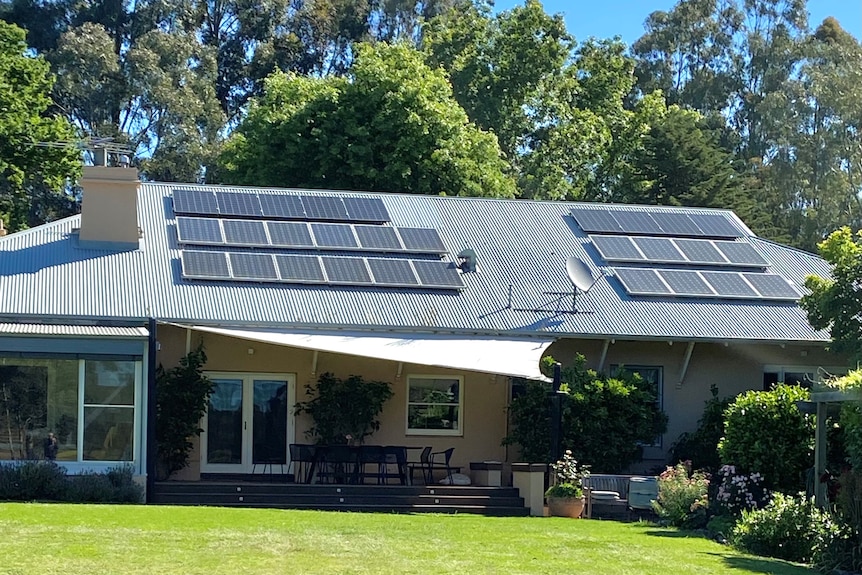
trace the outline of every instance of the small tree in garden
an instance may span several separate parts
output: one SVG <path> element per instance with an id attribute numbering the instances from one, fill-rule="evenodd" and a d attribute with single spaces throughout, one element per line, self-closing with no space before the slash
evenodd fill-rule
<path id="1" fill-rule="evenodd" d="M 725 434 L 719 444 L 720 460 L 725 464 L 734 465 L 739 473 L 758 473 L 762 475 L 764 488 L 789 493 L 798 492 L 804 488 L 804 474 L 813 464 L 814 421 L 811 417 L 799 411 L 795 402 L 808 399 L 809 393 L 800 387 L 780 384 L 769 391 L 750 391 L 738 396 L 725 412 Z"/>
<path id="2" fill-rule="evenodd" d="M 203 374 L 203 367 L 207 360 L 202 344 L 181 359 L 179 365 L 166 371 L 160 364 L 156 371 L 156 432 L 159 478 L 165 478 L 188 465 L 189 455 L 193 446 L 191 439 L 200 435 L 202 431 L 199 424 L 206 410 L 208 399 L 214 388 L 214 383 Z"/>
<path id="3" fill-rule="evenodd" d="M 295 407 L 296 415 L 305 413 L 311 416 L 314 425 L 305 433 L 319 443 L 332 444 L 342 444 L 354 440 L 359 442 L 379 429 L 380 423 L 376 418 L 381 412 L 385 403 L 392 397 L 393 393 L 388 383 L 379 381 L 366 381 L 360 376 L 353 375 L 343 380 L 330 373 L 325 373 L 320 376 L 316 385 L 306 385 L 306 393 L 311 399 L 305 402 L 298 402 Z"/>
<path id="4" fill-rule="evenodd" d="M 666 429 L 667 418 L 657 405 L 655 391 L 636 374 L 608 377 L 585 368 L 585 357 L 578 355 L 573 366 L 562 370 L 562 380 L 568 392 L 562 399 L 562 444 L 571 450 L 575 459 L 589 463 L 593 471 L 601 473 L 618 473 L 627 466 L 642 459 L 642 444 L 650 444 Z M 504 439 L 504 444 L 520 446 L 523 460 L 538 462 L 552 461 L 550 442 L 549 383 L 528 381 L 523 395 L 512 400 L 508 408 L 513 423 L 511 433 Z"/>

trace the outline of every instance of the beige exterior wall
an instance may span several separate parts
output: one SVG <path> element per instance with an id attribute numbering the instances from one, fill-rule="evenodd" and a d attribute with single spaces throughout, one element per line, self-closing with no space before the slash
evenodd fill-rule
<path id="1" fill-rule="evenodd" d="M 475 372 L 467 372 L 410 364 L 400 365 L 395 362 L 322 352 L 318 353 L 315 372 L 313 351 L 230 338 L 218 335 L 193 332 L 189 342 L 186 330 L 171 326 L 159 326 L 157 338 L 161 347 L 157 360 L 167 367 L 175 366 L 186 351 L 188 343 L 194 349 L 202 340 L 208 360 L 205 370 L 215 372 L 266 373 L 292 373 L 296 379 L 296 401 L 307 401 L 305 386 L 315 382 L 320 374 L 330 372 L 342 379 L 357 374 L 368 380 L 378 380 L 390 383 L 393 394 L 380 417 L 381 427 L 367 442 L 383 445 L 432 446 L 436 452 L 454 446 L 452 465 L 462 467 L 462 472 L 469 473 L 469 462 L 491 460 L 504 461 L 507 452 L 501 445 L 507 426 L 506 408 L 510 390 L 508 378 Z M 463 378 L 462 433 L 458 436 L 406 435 L 407 378 L 414 375 L 458 376 Z M 177 479 L 197 480 L 200 476 L 200 453 L 197 440 L 189 467 L 177 475 Z M 296 418 L 294 436 L 297 443 L 312 441 L 304 434 L 311 424 L 306 415 Z"/>
<path id="2" fill-rule="evenodd" d="M 792 345 L 737 343 L 695 343 L 684 378 L 680 381 L 688 345 L 686 342 L 655 342 L 615 340 L 608 345 L 603 370 L 607 372 L 612 365 L 646 366 L 660 366 L 663 372 L 662 407 L 669 417 L 668 428 L 662 439 L 662 447 L 647 447 L 644 451 L 644 461 L 632 471 L 646 471 L 665 464 L 669 448 L 683 432 L 694 430 L 702 414 L 704 403 L 711 397 L 710 388 L 715 384 L 721 397 L 734 396 L 744 391 L 763 389 L 763 373 L 767 366 L 836 368 L 848 365 L 846 359 L 827 352 L 824 348 L 810 345 Z M 584 355 L 589 368 L 598 369 L 604 344 L 602 340 L 563 340 L 549 347 L 548 353 L 565 365 L 571 364 L 577 352 Z"/>
<path id="3" fill-rule="evenodd" d="M 235 339 L 213 334 L 194 332 L 187 338 L 187 330 L 170 326 L 160 326 L 158 332 L 160 347 L 158 361 L 169 367 L 175 365 L 187 349 L 203 341 L 208 359 L 207 370 L 215 372 L 288 373 L 296 377 L 295 401 L 306 401 L 305 386 L 314 382 L 321 373 L 330 372 L 342 378 L 357 374 L 368 380 L 380 380 L 390 383 L 394 394 L 381 415 L 381 428 L 368 440 L 376 444 L 418 446 L 431 445 L 436 451 L 454 446 L 453 465 L 462 466 L 462 472 L 469 473 L 469 462 L 493 460 L 518 461 L 518 449 L 500 446 L 508 425 L 506 409 L 511 392 L 509 378 L 473 372 L 467 372 L 344 355 L 320 352 L 315 363 L 313 351 Z M 744 391 L 763 389 L 763 373 L 766 366 L 836 368 L 847 362 L 815 346 L 805 345 L 695 343 L 684 379 L 680 379 L 688 344 L 684 342 L 653 342 L 616 340 L 608 345 L 603 367 L 606 372 L 613 365 L 659 366 L 663 371 L 662 405 L 669 418 L 668 431 L 663 435 L 661 447 L 645 447 L 644 461 L 631 471 L 648 471 L 665 464 L 668 450 L 681 433 L 695 429 L 713 384 L 722 396 L 732 396 Z M 458 376 L 463 378 L 463 428 L 460 436 L 423 436 L 406 434 L 407 378 L 414 375 Z M 598 369 L 604 345 L 603 340 L 562 340 L 552 345 L 547 352 L 565 365 L 571 364 L 577 352 L 585 355 L 588 368 Z M 306 416 L 296 417 L 294 436 L 296 442 L 309 442 L 306 432 L 310 423 Z M 200 475 L 200 455 L 196 448 L 190 466 L 177 477 L 196 480 Z"/>

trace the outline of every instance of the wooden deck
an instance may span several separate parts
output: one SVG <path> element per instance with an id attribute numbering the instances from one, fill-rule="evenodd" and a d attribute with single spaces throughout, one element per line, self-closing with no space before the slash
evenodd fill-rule
<path id="1" fill-rule="evenodd" d="M 525 516 L 530 514 L 516 488 L 509 487 L 421 485 L 416 486 L 382 485 L 299 484 L 282 481 L 283 476 L 256 476 L 239 479 L 216 478 L 204 481 L 175 481 L 157 482 L 153 491 L 148 498 L 149 503 L 155 504 L 326 510 L 335 511 L 401 513 L 469 513 L 494 516 Z"/>

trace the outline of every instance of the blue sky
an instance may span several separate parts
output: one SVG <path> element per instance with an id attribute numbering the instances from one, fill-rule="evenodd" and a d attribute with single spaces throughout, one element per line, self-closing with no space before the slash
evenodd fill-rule
<path id="1" fill-rule="evenodd" d="M 543 0 L 546 13 L 563 13 L 569 33 L 579 42 L 589 37 L 608 38 L 619 35 L 629 46 L 644 33 L 643 22 L 650 13 L 657 10 L 667 11 L 677 4 L 677 0 Z M 862 0 L 808 0 L 809 26 L 815 28 L 826 16 L 833 16 L 838 19 L 843 28 L 858 38 L 862 38 Z M 523 4 L 523 0 L 496 0 L 494 9 L 501 11 Z"/>

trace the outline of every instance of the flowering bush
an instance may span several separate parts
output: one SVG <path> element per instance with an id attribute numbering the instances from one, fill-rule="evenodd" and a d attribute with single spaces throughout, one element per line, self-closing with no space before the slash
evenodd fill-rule
<path id="1" fill-rule="evenodd" d="M 658 479 L 658 498 L 653 503 L 653 508 L 659 516 L 679 528 L 693 529 L 705 526 L 707 520 L 708 502 L 709 476 L 703 472 L 697 472 L 691 473 L 690 468 L 691 463 L 678 463 L 675 467 L 668 466 L 665 471 L 661 473 Z"/>
<path id="2" fill-rule="evenodd" d="M 770 494 L 763 486 L 763 476 L 759 473 L 742 474 L 737 472 L 736 466 L 731 465 L 722 465 L 717 474 L 720 480 L 716 498 L 716 503 L 720 511 L 726 512 L 737 516 L 743 511 L 761 508 L 770 500 Z"/>
<path id="3" fill-rule="evenodd" d="M 733 530 L 730 539 L 734 547 L 753 554 L 778 558 L 796 562 L 811 562 L 840 534 L 841 528 L 832 519 L 829 513 L 821 509 L 802 492 L 796 497 L 776 492 L 774 497 L 764 508 L 745 511 Z"/>
<path id="4" fill-rule="evenodd" d="M 546 497 L 570 497 L 579 498 L 583 496 L 583 482 L 585 478 L 589 477 L 589 470 L 588 466 L 579 466 L 577 461 L 573 458 L 571 450 L 566 450 L 562 458 L 554 463 L 550 464 L 550 468 L 554 473 L 554 479 L 553 483 L 545 493 Z"/>

